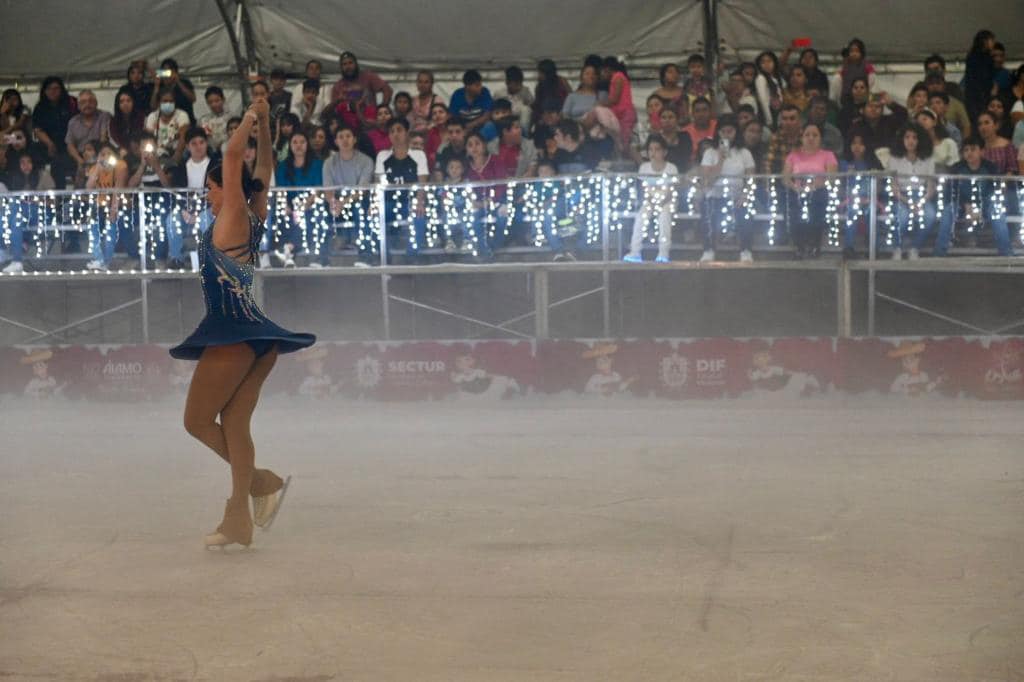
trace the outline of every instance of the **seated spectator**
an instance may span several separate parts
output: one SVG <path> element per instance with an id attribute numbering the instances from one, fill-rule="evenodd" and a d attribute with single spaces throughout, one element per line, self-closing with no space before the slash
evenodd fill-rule
<path id="1" fill-rule="evenodd" d="M 524 87 L 524 72 L 517 66 L 510 66 L 505 71 L 505 87 L 497 91 L 494 95 L 496 99 L 501 98 L 508 99 L 512 104 L 512 110 L 513 116 L 517 117 L 524 131 L 529 131 L 532 109 L 534 102 L 534 94 L 528 89 Z"/>
<path id="2" fill-rule="evenodd" d="M 100 142 L 88 139 L 83 145 L 80 153 L 82 161 L 77 168 L 74 185 L 76 189 L 84 189 L 90 172 L 95 165 L 98 157 Z"/>
<path id="3" fill-rule="evenodd" d="M 935 247 L 935 256 L 945 256 L 953 234 L 954 222 L 958 219 L 966 220 L 979 227 L 983 221 L 991 224 L 999 256 L 1015 256 L 1010 240 L 1005 207 L 997 206 L 994 200 L 996 183 L 987 178 L 972 179 L 976 176 L 999 175 L 998 169 L 982 157 L 983 142 L 979 136 L 971 136 L 964 141 L 962 152 L 963 160 L 953 165 L 949 171 L 952 175 L 965 176 L 962 180 L 950 181 L 947 189 L 947 208 L 941 217 L 941 224 Z"/>
<path id="4" fill-rule="evenodd" d="M 317 94 L 311 108 L 310 121 L 324 117 L 324 112 L 330 108 L 331 102 L 330 88 L 325 87 L 321 80 L 322 65 L 319 60 L 311 59 L 306 64 L 303 77 L 293 88 L 291 92 L 291 105 L 289 110 L 298 115 L 302 120 L 303 114 L 295 111 L 296 104 L 304 99 L 304 92 L 308 86 L 308 81 L 313 80 L 317 82 Z M 278 116 L 283 115 L 282 111 Z"/>
<path id="5" fill-rule="evenodd" d="M 631 84 L 626 71 L 626 67 L 614 57 L 606 57 L 601 72 L 601 78 L 607 80 L 609 84 L 609 93 L 605 105 L 612 111 L 619 123 L 619 133 L 615 138 L 617 151 L 622 152 L 628 149 L 629 145 L 637 119 L 635 108 L 633 104 Z"/>
<path id="6" fill-rule="evenodd" d="M 977 117 L 977 125 L 978 133 L 983 143 L 982 156 L 996 169 L 996 173 L 1002 175 L 1016 175 L 1019 169 L 1017 159 L 1017 151 L 1010 141 L 998 134 L 998 126 L 995 118 L 991 113 L 984 111 Z"/>
<path id="7" fill-rule="evenodd" d="M 798 63 L 805 71 L 806 81 L 805 87 L 810 97 L 819 96 L 828 97 L 830 92 L 828 76 L 820 69 L 818 52 L 814 48 L 808 47 L 801 51 Z M 788 61 L 795 45 L 791 43 L 779 57 L 781 70 L 788 80 L 790 71 Z"/>
<path id="8" fill-rule="evenodd" d="M 165 229 L 168 250 L 166 267 L 173 270 L 182 270 L 187 268 L 184 258 L 184 238 L 187 233 L 197 237 L 207 230 L 214 220 L 211 212 L 198 201 L 198 194 L 174 195 L 174 207 L 167 215 Z M 211 164 L 208 136 L 202 127 L 193 127 L 186 133 L 186 144 L 189 151 L 189 159 L 170 171 L 170 187 L 201 192 L 206 188 L 206 174 Z"/>
<path id="9" fill-rule="evenodd" d="M 55 189 L 54 181 L 47 171 L 36 164 L 31 154 L 26 149 L 11 155 L 16 164 L 16 170 L 5 178 L 6 189 L 12 192 L 27 191 L 39 192 Z M 10 254 L 13 260 L 2 271 L 7 274 L 15 274 L 23 271 L 24 242 L 24 229 L 26 225 L 38 224 L 38 205 L 28 201 L 21 201 L 13 204 L 8 204 L 8 209 L 19 212 L 22 219 L 9 220 L 9 235 L 5 235 L 9 240 Z"/>
<path id="10" fill-rule="evenodd" d="M 993 62 L 993 79 L 997 89 L 997 92 L 1005 97 L 1009 91 L 1014 80 L 1014 75 L 1009 69 L 1005 68 L 1006 53 L 1006 49 L 1004 44 L 1000 42 L 995 42 L 990 52 Z"/>
<path id="11" fill-rule="evenodd" d="M 705 73 L 705 58 L 699 54 L 691 54 L 687 61 L 687 68 L 688 74 L 683 83 L 683 90 L 689 102 L 691 109 L 696 100 L 702 97 L 709 99 L 713 96 L 711 79 Z"/>
<path id="12" fill-rule="evenodd" d="M 225 96 L 223 90 L 217 86 L 210 86 L 203 95 L 210 111 L 200 118 L 199 125 L 206 133 L 209 145 L 214 150 L 219 150 L 228 140 L 227 123 L 233 117 L 230 113 L 225 111 Z"/>
<path id="13" fill-rule="evenodd" d="M 136 101 L 129 92 L 121 92 L 117 95 L 115 110 L 109 126 L 109 139 L 122 152 L 127 151 L 130 141 L 141 135 L 145 128 L 145 120 L 146 116 L 144 112 L 136 109 Z"/>
<path id="14" fill-rule="evenodd" d="M 165 58 L 160 65 L 151 97 L 150 108 L 151 112 L 159 108 L 164 92 L 171 92 L 176 109 L 185 113 L 189 120 L 188 126 L 194 125 L 196 121 L 193 108 L 196 97 L 194 87 L 190 80 L 180 75 L 178 63 L 173 58 Z"/>
<path id="15" fill-rule="evenodd" d="M 860 219 L 867 215 L 872 200 L 868 183 L 858 181 L 856 177 L 843 179 L 844 187 L 844 204 L 846 220 L 842 230 L 843 238 L 843 258 L 852 259 L 855 255 L 854 243 L 855 239 L 855 231 Z M 847 143 L 839 163 L 839 171 L 843 173 L 876 171 L 883 169 L 876 156 L 869 152 L 862 136 L 854 135 Z"/>
<path id="16" fill-rule="evenodd" d="M 279 120 L 273 143 L 276 159 L 279 163 L 285 160 L 290 152 L 289 143 L 292 135 L 301 129 L 301 122 L 298 117 L 290 112 L 281 116 Z"/>
<path id="17" fill-rule="evenodd" d="M 995 76 L 995 68 L 991 52 L 996 41 L 995 35 L 991 31 L 981 30 L 976 33 L 969 51 L 965 59 L 965 70 L 963 82 L 964 105 L 971 120 L 976 120 L 978 115 L 986 109 L 990 96 L 996 93 Z"/>
<path id="18" fill-rule="evenodd" d="M 789 213 L 791 234 L 797 258 L 817 258 L 820 254 L 821 242 L 827 220 L 828 191 L 825 184 L 825 174 L 834 174 L 838 168 L 838 162 L 833 152 L 821 148 L 821 130 L 816 124 L 808 123 L 803 128 L 800 147 L 791 151 L 785 158 L 784 173 L 789 190 Z"/>
<path id="19" fill-rule="evenodd" d="M 131 188 L 140 187 L 152 188 L 170 187 L 172 183 L 170 177 L 165 171 L 163 165 L 157 155 L 157 137 L 146 130 L 138 139 L 132 139 L 129 144 L 130 148 L 127 160 L 130 175 L 126 186 Z"/>
<path id="20" fill-rule="evenodd" d="M 127 82 L 120 87 L 115 97 L 115 102 L 122 94 L 127 93 L 132 97 L 134 104 L 134 109 L 144 116 L 153 110 L 152 102 L 154 93 L 154 83 L 146 81 L 146 60 L 133 60 L 127 71 Z"/>
<path id="21" fill-rule="evenodd" d="M 857 38 L 853 38 L 843 51 L 843 61 L 830 89 L 842 109 L 847 108 L 852 97 L 853 84 L 862 78 L 865 82 L 865 96 L 875 90 L 875 68 L 867 59 L 865 43 Z"/>
<path id="22" fill-rule="evenodd" d="M 443 144 L 447 142 L 447 133 L 446 126 L 449 119 L 449 114 L 447 105 L 442 102 L 435 102 L 430 111 L 430 124 L 427 130 L 427 136 L 424 149 L 428 159 L 429 167 L 434 169 L 437 152 Z"/>
<path id="23" fill-rule="evenodd" d="M 922 84 L 916 86 L 912 89 L 908 99 L 907 109 L 909 118 L 915 118 L 917 114 L 928 106 L 929 92 L 926 86 Z"/>
<path id="24" fill-rule="evenodd" d="M 756 169 L 754 158 L 744 146 L 744 141 L 739 134 L 736 119 L 726 115 L 719 122 L 712 147 L 705 152 L 701 160 L 701 168 L 707 200 L 702 212 L 704 220 L 704 252 L 701 258 L 702 262 L 714 261 L 717 236 L 731 228 L 737 235 L 740 247 L 740 262 L 752 263 L 753 223 L 746 216 L 748 211 L 744 201 L 743 176 L 753 174 Z"/>
<path id="25" fill-rule="evenodd" d="M 507 234 L 507 210 L 506 203 L 507 187 L 503 185 L 491 184 L 474 189 L 474 229 L 478 254 L 485 259 L 493 258 L 493 250 L 503 247 Z M 466 179 L 475 182 L 491 182 L 508 177 L 508 173 L 498 157 L 489 153 L 486 141 L 480 131 L 473 131 L 466 134 Z M 486 220 L 491 215 L 495 220 L 492 234 L 487 234 L 488 230 Z"/>
<path id="26" fill-rule="evenodd" d="M 431 127 L 432 115 L 432 110 L 435 105 L 444 103 L 442 98 L 433 91 L 435 80 L 433 72 L 428 70 L 422 70 L 417 74 L 416 84 L 417 92 L 411 101 L 412 106 L 408 118 L 411 131 L 426 131 Z"/>
<path id="27" fill-rule="evenodd" d="M 958 83 L 954 81 L 946 80 L 946 60 L 940 55 L 936 54 L 932 54 L 925 59 L 923 63 L 924 71 L 924 79 L 915 83 L 914 87 L 921 85 L 926 85 L 929 76 L 939 77 L 943 85 L 941 91 L 947 93 L 951 98 L 955 98 L 962 102 L 964 98 L 963 93 Z"/>
<path id="28" fill-rule="evenodd" d="M 0 180 L 18 171 L 19 164 L 18 157 L 22 151 L 28 151 L 33 154 L 35 165 L 41 168 L 46 165 L 38 148 L 29 148 L 29 138 L 24 130 L 17 129 L 5 136 L 4 143 L 0 144 Z"/>
<path id="29" fill-rule="evenodd" d="M 409 121 L 412 110 L 412 96 L 407 92 L 401 91 L 396 93 L 393 99 L 393 107 L 392 114 L 394 118 L 403 118 Z"/>
<path id="30" fill-rule="evenodd" d="M 69 120 L 65 141 L 68 153 L 78 166 L 83 162 L 81 155 L 82 146 L 88 141 L 102 143 L 108 141 L 111 116 L 108 112 L 99 110 L 96 95 L 90 90 L 83 90 L 78 97 L 79 112 Z"/>
<path id="31" fill-rule="evenodd" d="M 0 97 L 0 135 L 6 136 L 18 129 L 30 135 L 31 127 L 31 112 L 23 103 L 20 93 L 15 89 L 6 89 Z"/>
<path id="32" fill-rule="evenodd" d="M 540 127 L 533 138 L 533 142 L 538 154 L 538 168 L 543 161 L 547 161 L 553 164 L 559 149 L 554 134 L 554 130 L 547 127 Z M 557 172 L 557 165 L 555 169 Z"/>
<path id="33" fill-rule="evenodd" d="M 665 107 L 661 112 L 660 135 L 665 144 L 668 162 L 674 165 L 680 174 L 688 172 L 695 158 L 693 138 L 688 134 L 682 134 L 675 110 Z"/>
<path id="34" fill-rule="evenodd" d="M 660 113 L 667 105 L 663 98 L 653 93 L 647 97 L 646 106 L 646 115 L 639 118 L 637 125 L 634 130 L 634 159 L 640 159 L 642 156 L 640 148 L 651 134 L 660 134 L 661 124 Z"/>
<path id="35" fill-rule="evenodd" d="M 95 202 L 95 213 L 91 216 L 90 239 L 92 260 L 85 266 L 91 270 L 107 271 L 119 236 L 118 218 L 121 207 L 118 197 L 111 193 L 105 192 L 98 195 Z M 87 189 L 111 190 L 125 187 L 127 179 L 127 164 L 119 158 L 115 149 L 107 141 L 100 145 L 97 161 L 91 169 L 86 184 Z"/>
<path id="36" fill-rule="evenodd" d="M 986 110 L 995 120 L 998 134 L 1003 137 L 1011 138 L 1013 134 L 1013 127 L 1009 117 L 1006 112 L 1006 107 L 1002 97 L 995 95 L 989 98 L 988 104 Z"/>
<path id="37" fill-rule="evenodd" d="M 960 160 L 960 153 L 957 145 L 949 136 L 947 131 L 938 124 L 938 119 L 930 109 L 924 108 L 914 117 L 914 121 L 929 135 L 933 148 L 933 156 L 936 173 L 944 173 L 954 164 Z"/>
<path id="38" fill-rule="evenodd" d="M 482 77 L 478 71 L 472 69 L 466 71 L 462 76 L 463 87 L 455 91 L 452 96 L 449 105 L 450 115 L 458 118 L 463 122 L 467 133 L 478 129 L 490 120 L 493 103 L 490 92 L 483 84 Z"/>
<path id="39" fill-rule="evenodd" d="M 531 124 L 530 131 L 535 132 L 536 126 L 541 125 L 545 110 L 561 111 L 565 99 L 571 91 L 568 81 L 563 77 L 559 75 L 555 63 L 549 59 L 542 59 L 537 66 L 538 78 L 532 108 Z"/>
<path id="40" fill-rule="evenodd" d="M 473 205 L 474 194 L 472 188 L 456 186 L 466 181 L 467 160 L 459 157 L 452 157 L 448 162 L 443 179 L 445 186 L 437 190 L 439 202 L 439 217 L 443 224 L 445 241 L 444 250 L 446 254 L 479 255 L 484 245 L 480 235 L 476 233 L 475 209 Z M 455 238 L 456 233 L 460 234 L 458 244 Z"/>
<path id="41" fill-rule="evenodd" d="M 324 246 L 322 241 L 326 231 L 321 218 L 314 212 L 315 194 L 309 191 L 289 191 L 286 195 L 286 215 L 276 217 L 284 223 L 278 248 L 272 253 L 285 268 L 295 267 L 294 255 L 302 251 L 304 245 L 313 258 L 319 256 Z M 278 163 L 275 174 L 275 183 L 278 188 L 296 187 L 300 188 L 319 187 L 323 185 L 323 162 L 310 153 L 309 137 L 301 130 L 295 130 L 289 139 L 287 157 Z"/>
<path id="42" fill-rule="evenodd" d="M 287 75 L 284 69 L 276 68 L 271 71 L 270 78 L 270 91 L 267 100 L 270 110 L 271 130 L 280 116 L 292 110 L 293 93 L 286 89 L 287 81 Z M 314 123 L 319 122 L 319 110 L 312 120 Z"/>
<path id="43" fill-rule="evenodd" d="M 229 141 L 230 138 L 241 123 L 241 118 L 237 116 L 234 116 L 228 119 L 226 127 L 226 135 Z M 227 143 L 226 141 L 221 146 L 219 151 L 222 158 L 226 150 Z"/>
<path id="44" fill-rule="evenodd" d="M 793 66 L 790 70 L 787 82 L 787 86 L 783 89 L 782 99 L 783 103 L 796 105 L 802 114 L 806 111 L 810 103 L 811 96 L 807 90 L 806 86 L 807 82 L 807 75 L 805 69 L 799 64 Z"/>
<path id="45" fill-rule="evenodd" d="M 715 137 L 717 122 L 712 116 L 712 109 L 710 101 L 706 98 L 702 97 L 694 101 L 692 105 L 692 122 L 682 128 L 682 132 L 690 137 L 691 145 L 695 150 L 702 139 L 711 139 Z M 690 165 L 696 161 L 696 155 L 692 155 Z"/>
<path id="46" fill-rule="evenodd" d="M 854 122 L 863 117 L 863 110 L 870 98 L 868 82 L 867 78 L 858 78 L 853 81 L 849 95 L 844 98 L 837 119 L 837 126 L 844 137 L 848 135 Z"/>
<path id="47" fill-rule="evenodd" d="M 751 155 L 755 163 L 757 169 L 764 169 L 764 160 L 767 154 L 768 144 L 764 139 L 764 133 L 767 131 L 758 119 L 753 118 L 741 127 L 741 132 L 744 146 Z"/>
<path id="48" fill-rule="evenodd" d="M 314 158 L 325 161 L 332 151 L 327 136 L 327 130 L 322 126 L 314 126 L 309 129 L 310 152 Z"/>
<path id="49" fill-rule="evenodd" d="M 517 119 L 511 118 L 500 122 L 498 126 L 498 137 L 491 141 L 488 145 L 489 152 L 498 158 L 508 175 L 514 177 L 531 177 L 536 173 L 537 151 L 532 141 L 525 137 L 522 132 L 522 128 Z"/>
<path id="50" fill-rule="evenodd" d="M 958 127 L 963 137 L 970 135 L 972 120 L 969 116 L 962 100 L 951 95 L 947 90 L 947 83 L 941 75 L 931 74 L 925 78 L 925 84 L 929 92 L 929 102 L 932 103 L 936 94 L 941 93 L 947 95 L 945 119 Z"/>
<path id="51" fill-rule="evenodd" d="M 300 125 L 309 125 L 314 124 L 319 120 L 318 103 L 320 96 L 321 87 L 319 81 L 312 79 L 306 79 L 301 85 L 301 97 L 297 100 L 292 100 L 291 108 L 289 113 L 294 115 L 300 120 Z M 282 113 L 278 120 L 285 115 Z"/>
<path id="52" fill-rule="evenodd" d="M 947 132 L 950 138 L 952 139 L 959 145 L 963 139 L 961 130 L 946 118 L 946 114 L 950 99 L 946 93 L 929 93 L 929 107 L 936 116 L 939 123 Z"/>
<path id="53" fill-rule="evenodd" d="M 917 259 L 921 248 L 937 221 L 937 187 L 934 179 L 935 169 L 931 139 L 917 123 L 907 123 L 898 131 L 888 159 L 884 163 L 884 168 L 895 176 L 892 187 L 896 216 L 896 228 L 893 235 L 893 260 L 899 260 L 902 256 L 902 246 L 907 240 L 910 231 L 916 229 L 916 233 L 910 245 L 909 258 L 913 260 Z M 881 242 L 885 236 L 880 231 L 878 237 Z"/>
<path id="54" fill-rule="evenodd" d="M 57 189 L 63 189 L 66 185 L 66 180 L 74 177 L 76 164 L 68 154 L 66 140 L 69 122 L 78 112 L 78 104 L 76 99 L 70 96 L 62 80 L 55 76 L 49 76 L 42 81 L 39 98 L 32 114 L 32 126 L 35 137 L 46 148 L 46 157 L 44 161 L 49 163 L 51 173 Z"/>
<path id="55" fill-rule="evenodd" d="M 724 114 L 738 114 L 741 107 L 750 106 L 756 114 L 757 100 L 747 86 L 742 71 L 737 69 L 732 71 L 727 82 L 722 86 L 718 103 L 718 110 Z"/>
<path id="56" fill-rule="evenodd" d="M 373 182 L 374 160 L 356 149 L 357 138 L 354 129 L 342 123 L 335 134 L 336 151 L 328 157 L 323 166 L 323 178 L 324 186 L 332 189 L 338 187 L 365 187 Z M 335 191 L 327 191 L 326 198 L 332 216 L 343 224 L 342 233 L 348 242 L 357 244 L 359 263 L 368 264 L 372 260 L 373 246 L 373 236 L 370 224 L 370 197 L 368 193 L 352 192 L 342 192 L 340 198 Z M 329 249 L 322 248 L 318 265 L 323 266 L 328 265 Z"/>
<path id="57" fill-rule="evenodd" d="M 657 215 L 657 234 L 658 254 L 654 261 L 658 263 L 670 263 L 673 223 L 675 204 L 673 200 L 674 187 L 666 181 L 665 176 L 679 176 L 679 170 L 667 160 L 667 150 L 660 136 L 652 135 L 647 141 L 646 150 L 649 161 L 641 164 L 638 172 L 643 178 L 643 194 L 641 204 L 634 218 L 629 252 L 624 258 L 624 262 L 643 263 L 642 252 L 647 223 L 652 213 Z"/>
<path id="58" fill-rule="evenodd" d="M 882 147 L 891 147 L 895 144 L 898 131 L 905 125 L 908 119 L 908 113 L 906 109 L 892 100 L 888 93 L 883 92 L 872 96 L 864 107 L 862 116 L 851 125 L 849 135 L 858 134 L 862 136 L 870 151 L 874 152 Z M 892 113 L 884 114 L 884 107 L 889 107 Z"/>
<path id="59" fill-rule="evenodd" d="M 756 109 L 753 105 L 743 104 L 736 113 L 737 122 L 741 130 L 746 128 L 747 124 L 753 120 L 759 120 L 757 114 Z M 771 131 L 762 125 L 757 129 L 762 133 L 762 137 L 765 147 L 771 141 Z M 751 149 L 750 145 L 747 143 L 746 148 Z"/>
<path id="60" fill-rule="evenodd" d="M 454 156 L 464 158 L 466 154 L 465 147 L 466 129 L 460 118 L 450 118 L 446 124 L 446 132 L 447 140 L 438 151 L 434 168 L 434 177 L 436 181 L 440 181 L 449 160 Z"/>
<path id="61" fill-rule="evenodd" d="M 817 124 L 823 133 L 822 147 L 830 151 L 838 157 L 843 153 L 844 146 L 842 134 L 837 127 L 828 122 L 828 113 L 829 101 L 825 96 L 817 95 L 811 98 L 807 112 L 807 121 Z"/>
<path id="62" fill-rule="evenodd" d="M 784 105 L 779 115 L 779 124 L 777 132 L 773 134 L 763 161 L 762 172 L 766 174 L 778 174 L 783 172 L 785 161 L 791 152 L 798 149 L 802 144 L 802 132 L 799 110 L 793 105 Z"/>
<path id="63" fill-rule="evenodd" d="M 782 95 L 785 88 L 785 81 L 782 79 L 777 56 L 772 51 L 763 51 L 755 60 L 758 70 L 754 85 L 761 120 L 768 127 L 774 130 L 778 123 L 778 117 L 783 105 Z"/>
<path id="64" fill-rule="evenodd" d="M 1013 82 L 1007 93 L 1007 100 L 1010 104 L 1011 109 L 1010 118 L 1016 124 L 1024 119 L 1024 63 L 1015 71 Z"/>
<path id="65" fill-rule="evenodd" d="M 155 135 L 157 139 L 157 155 L 165 166 L 176 166 L 181 163 L 186 144 L 185 137 L 190 126 L 188 114 L 176 107 L 175 91 L 169 88 L 165 88 L 160 92 L 158 106 L 158 110 L 150 113 L 145 121 L 145 129 Z"/>
<path id="66" fill-rule="evenodd" d="M 594 148 L 584 144 L 584 138 L 582 129 L 576 121 L 569 120 L 560 122 L 554 132 L 554 139 L 558 149 L 554 159 L 559 175 L 574 174 L 583 174 L 592 171 L 600 161 L 600 156 Z"/>
<path id="67" fill-rule="evenodd" d="M 393 92 L 391 86 L 375 73 L 367 69 L 361 68 L 355 55 L 350 52 L 343 52 L 340 57 L 341 78 L 335 82 L 330 94 L 330 109 L 341 116 L 348 125 L 357 131 L 361 130 L 362 121 L 361 116 L 367 106 L 389 106 Z"/>
<path id="68" fill-rule="evenodd" d="M 660 86 L 652 93 L 652 97 L 656 96 L 667 106 L 674 108 L 681 119 L 688 116 L 689 108 L 689 103 L 686 99 L 686 93 L 680 83 L 681 74 L 678 65 L 671 63 L 660 66 L 659 77 Z M 645 148 L 647 138 L 643 137 Z M 652 113 L 648 108 L 648 114 Z"/>
<path id="69" fill-rule="evenodd" d="M 409 123 L 403 119 L 393 119 L 389 129 L 391 148 L 380 152 L 376 157 L 375 174 L 379 183 L 390 186 L 412 185 L 427 182 L 429 174 L 425 153 L 409 149 Z M 398 220 L 407 220 L 411 226 L 408 235 L 406 256 L 416 256 L 426 241 L 426 193 L 421 189 L 414 192 L 410 190 L 393 190 L 385 192 L 385 212 L 384 223 L 391 235 L 397 236 L 399 232 Z"/>
<path id="70" fill-rule="evenodd" d="M 394 119 L 390 107 L 386 106 L 381 106 L 376 109 L 376 118 L 372 126 L 366 126 L 365 133 L 372 143 L 375 155 L 384 150 L 389 149 L 391 144 L 389 132 L 390 123 Z"/>
<path id="71" fill-rule="evenodd" d="M 555 129 L 562 120 L 561 111 L 564 100 L 560 102 L 553 99 L 542 104 L 540 108 L 542 112 L 540 120 L 534 127 L 534 137 L 542 131 L 546 131 L 552 136 Z M 537 145 L 536 139 L 534 144 Z"/>
<path id="72" fill-rule="evenodd" d="M 602 127 L 607 134 L 619 135 L 619 120 L 611 109 L 599 104 L 597 87 L 599 75 L 597 70 L 591 66 L 584 66 L 581 71 L 579 88 L 565 98 L 561 114 L 562 120 L 575 120 L 580 123 L 585 133 L 589 134 L 594 127 Z"/>

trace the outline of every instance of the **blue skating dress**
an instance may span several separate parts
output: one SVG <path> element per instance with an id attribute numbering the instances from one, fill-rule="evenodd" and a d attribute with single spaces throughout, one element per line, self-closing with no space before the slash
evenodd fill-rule
<path id="1" fill-rule="evenodd" d="M 265 228 L 263 222 L 252 211 L 248 211 L 250 237 L 248 243 L 220 251 L 214 247 L 212 240 L 214 225 L 210 226 L 201 237 L 199 259 L 201 279 L 206 309 L 206 315 L 192 334 L 183 342 L 169 351 L 171 356 L 178 359 L 198 360 L 206 347 L 233 344 L 244 342 L 251 346 L 258 358 L 276 346 L 279 353 L 294 352 L 313 345 L 316 339 L 314 335 L 306 333 L 294 333 L 284 329 L 267 318 L 257 305 L 253 296 L 253 279 L 255 259 Z M 240 257 L 247 253 L 249 257 L 247 262 L 240 262 L 231 256 Z"/>

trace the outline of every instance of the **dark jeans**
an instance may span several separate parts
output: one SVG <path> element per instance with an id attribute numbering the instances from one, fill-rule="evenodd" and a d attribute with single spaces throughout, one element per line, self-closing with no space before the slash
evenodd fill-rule
<path id="1" fill-rule="evenodd" d="M 708 197 L 705 201 L 703 217 L 704 231 L 704 250 L 714 250 L 718 235 L 731 227 L 736 232 L 741 250 L 751 250 L 754 236 L 754 221 L 746 218 L 747 209 L 734 200 L 732 209 L 728 209 L 728 201 L 722 198 L 714 197 Z"/>
<path id="2" fill-rule="evenodd" d="M 799 250 L 811 250 L 821 248 L 822 235 L 825 230 L 828 198 L 828 192 L 826 188 L 819 188 L 806 193 L 798 193 L 789 188 L 788 193 L 788 217 L 789 229 L 794 246 Z"/>

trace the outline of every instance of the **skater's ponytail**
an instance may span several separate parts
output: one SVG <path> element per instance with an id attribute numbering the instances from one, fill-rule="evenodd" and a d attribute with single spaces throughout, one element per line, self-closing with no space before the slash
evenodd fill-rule
<path id="1" fill-rule="evenodd" d="M 252 176 L 247 166 L 243 163 L 242 168 L 242 190 L 245 197 L 246 201 L 250 200 L 254 194 L 264 191 L 266 187 L 262 180 Z M 218 165 L 209 167 L 206 178 L 210 179 L 219 186 L 223 187 L 223 170 L 222 165 Z"/>

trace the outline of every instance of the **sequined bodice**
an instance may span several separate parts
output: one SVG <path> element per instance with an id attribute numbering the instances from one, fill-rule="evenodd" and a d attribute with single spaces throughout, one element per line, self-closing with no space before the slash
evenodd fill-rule
<path id="1" fill-rule="evenodd" d="M 248 260 L 243 263 L 230 255 L 245 255 L 245 245 L 240 245 L 237 250 L 227 249 L 228 253 L 222 252 L 213 245 L 214 223 L 202 236 L 199 253 L 201 278 L 207 315 L 242 322 L 261 322 L 266 319 L 256 303 L 253 294 L 253 279 L 256 256 L 265 228 L 263 221 L 251 211 L 248 213 L 249 225 Z"/>

